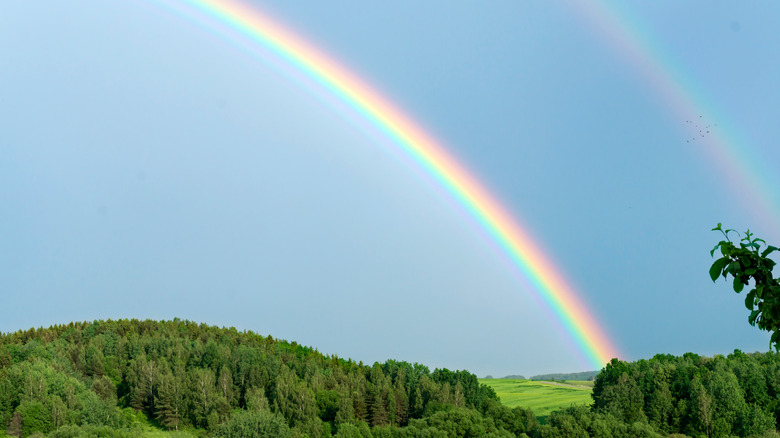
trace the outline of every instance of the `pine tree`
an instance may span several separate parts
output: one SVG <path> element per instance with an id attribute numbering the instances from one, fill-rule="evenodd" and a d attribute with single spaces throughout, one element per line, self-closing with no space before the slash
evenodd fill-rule
<path id="1" fill-rule="evenodd" d="M 414 392 L 413 403 L 410 415 L 411 418 L 418 418 L 422 417 L 423 412 L 424 408 L 423 399 L 419 387 L 415 387 Z"/>
<path id="2" fill-rule="evenodd" d="M 393 390 L 395 402 L 396 420 L 396 424 L 400 426 L 404 426 L 407 424 L 409 416 L 409 397 L 403 385 L 404 380 L 402 373 L 399 372 L 399 378 L 395 381 Z M 388 409 L 394 409 L 391 405 Z"/>
<path id="3" fill-rule="evenodd" d="M 133 407 L 138 410 L 142 410 L 152 416 L 155 412 L 154 403 L 159 377 L 159 370 L 157 364 L 153 361 L 147 360 L 147 356 L 143 354 L 136 359 L 134 366 L 134 379 L 132 402 Z"/>
<path id="4" fill-rule="evenodd" d="M 397 404 L 394 392 L 394 390 L 387 390 L 387 407 L 388 421 L 390 425 L 397 426 L 400 424 L 398 420 Z"/>
<path id="5" fill-rule="evenodd" d="M 388 415 L 385 403 L 384 392 L 381 387 L 375 386 L 369 392 L 371 395 L 369 404 L 371 420 L 370 424 L 375 427 L 386 425 L 388 421 Z"/>
<path id="6" fill-rule="evenodd" d="M 169 429 L 178 430 L 178 426 L 182 421 L 185 415 L 186 406 L 185 387 L 182 380 L 182 374 L 173 375 L 170 371 L 161 376 L 159 386 L 158 396 L 155 403 L 156 408 L 156 412 L 155 416 L 161 424 Z"/>

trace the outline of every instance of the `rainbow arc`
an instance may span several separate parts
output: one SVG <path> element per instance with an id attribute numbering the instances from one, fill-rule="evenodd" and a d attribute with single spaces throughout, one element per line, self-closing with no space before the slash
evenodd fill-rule
<path id="1" fill-rule="evenodd" d="M 589 364 L 600 370 L 611 358 L 618 356 L 616 348 L 563 275 L 515 218 L 505 209 L 485 187 L 438 142 L 388 99 L 377 92 L 368 84 L 308 42 L 253 7 L 234 0 L 167 0 L 164 5 L 209 26 L 218 26 L 273 54 L 325 90 L 342 103 L 352 108 L 355 112 L 388 138 L 463 206 L 497 244 L 534 287 L 535 291 L 552 311 L 579 348 Z"/>

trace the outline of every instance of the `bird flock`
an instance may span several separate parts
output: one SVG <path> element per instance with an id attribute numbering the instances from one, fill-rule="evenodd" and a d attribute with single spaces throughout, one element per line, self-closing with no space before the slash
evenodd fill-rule
<path id="1" fill-rule="evenodd" d="M 717 124 L 711 124 L 704 125 L 700 119 L 698 122 L 695 120 L 686 120 L 686 123 L 690 124 L 694 130 L 698 130 L 698 133 L 692 137 L 689 138 L 685 141 L 688 143 L 697 139 L 697 137 L 704 138 L 708 134 L 713 127 L 718 126 Z M 703 118 L 700 114 L 699 119 Z"/>

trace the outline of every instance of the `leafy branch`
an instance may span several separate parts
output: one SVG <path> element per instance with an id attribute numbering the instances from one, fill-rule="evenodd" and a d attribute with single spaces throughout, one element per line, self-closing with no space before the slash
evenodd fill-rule
<path id="1" fill-rule="evenodd" d="M 748 229 L 736 245 L 729 237 L 731 233 L 742 236 L 733 229 L 723 229 L 720 222 L 712 231 L 720 231 L 726 239 L 718 243 L 711 251 L 711 256 L 714 257 L 715 251 L 720 250 L 722 256 L 713 262 L 709 272 L 714 283 L 721 276 L 727 280 L 730 274 L 733 278 L 733 288 L 736 293 L 740 293 L 753 280 L 755 286 L 746 294 L 745 305 L 751 312 L 748 318 L 748 322 L 762 330 L 773 332 L 770 341 L 770 345 L 780 352 L 780 284 L 777 279 L 773 277 L 772 270 L 776 263 L 767 256 L 779 248 L 767 244 L 763 239 L 757 238 Z"/>

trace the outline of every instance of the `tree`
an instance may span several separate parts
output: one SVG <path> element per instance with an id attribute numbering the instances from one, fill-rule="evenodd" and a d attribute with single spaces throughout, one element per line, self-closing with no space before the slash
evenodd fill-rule
<path id="1" fill-rule="evenodd" d="M 266 437 L 271 438 L 282 438 L 289 437 L 291 433 L 286 421 L 280 415 L 271 413 L 267 410 L 242 411 L 232 416 L 230 420 L 225 424 L 219 427 L 216 433 L 216 437 L 233 438 L 262 438 Z"/>
<path id="2" fill-rule="evenodd" d="M 215 377 L 213 371 L 210 369 L 199 368 L 192 371 L 188 374 L 189 380 L 189 391 L 191 395 L 191 412 L 193 416 L 194 423 L 203 426 L 208 425 L 207 418 L 214 407 L 217 391 L 215 384 Z"/>
<path id="3" fill-rule="evenodd" d="M 227 366 L 223 365 L 220 371 L 219 376 L 217 381 L 218 385 L 219 391 L 228 403 L 232 405 L 234 396 L 233 395 L 233 381 L 231 373 Z"/>
<path id="4" fill-rule="evenodd" d="M 705 433 L 708 437 L 713 435 L 713 411 L 714 411 L 712 398 L 698 377 L 694 377 L 691 383 L 691 403 L 695 421 L 694 426 L 696 431 Z"/>
<path id="5" fill-rule="evenodd" d="M 327 422 L 333 422 L 339 409 L 339 393 L 334 390 L 320 390 L 315 395 L 318 411 L 318 415 L 321 420 Z"/>
<path id="6" fill-rule="evenodd" d="M 257 411 L 264 410 L 269 408 L 269 403 L 266 397 L 262 388 L 252 387 L 247 389 L 245 397 L 246 401 L 246 410 L 253 410 Z"/>
<path id="7" fill-rule="evenodd" d="M 21 414 L 21 436 L 26 437 L 37 432 L 48 433 L 51 429 L 51 425 L 50 416 L 42 402 L 35 401 L 33 402 L 24 402 L 17 408 L 19 413 Z"/>
<path id="8" fill-rule="evenodd" d="M 719 222 L 713 231 L 720 231 L 726 239 L 719 242 L 711 251 L 711 257 L 719 249 L 722 255 L 712 265 L 710 269 L 710 275 L 714 283 L 721 276 L 727 279 L 730 274 L 733 278 L 733 290 L 739 294 L 753 279 L 755 287 L 747 293 L 745 305 L 751 312 L 748 318 L 748 322 L 762 330 L 772 332 L 770 345 L 780 352 L 780 282 L 773 277 L 772 270 L 776 263 L 767 256 L 779 248 L 767 244 L 763 239 L 754 238 L 752 233 L 748 230 L 740 241 L 738 247 L 729 239 L 729 233 L 740 234 L 730 229 L 724 230 Z M 761 251 L 762 244 L 766 248 Z"/>
<path id="9" fill-rule="evenodd" d="M 303 382 L 299 380 L 296 374 L 285 365 L 283 365 L 279 376 L 276 381 L 274 404 L 275 412 L 280 413 L 288 422 L 290 426 L 305 423 L 307 418 L 317 415 L 317 405 L 313 391 Z"/>
<path id="10" fill-rule="evenodd" d="M 598 401 L 601 406 L 600 412 L 611 414 L 622 421 L 629 424 L 637 421 L 646 422 L 647 419 L 643 409 L 644 402 L 642 393 L 635 380 L 626 373 L 622 373 L 614 384 L 605 388 Z"/>
<path id="11" fill-rule="evenodd" d="M 186 385 L 183 379 L 184 371 L 174 374 L 168 369 L 159 379 L 158 396 L 155 400 L 156 413 L 156 417 L 161 424 L 169 429 L 173 429 L 178 430 L 178 426 L 184 417 L 186 409 L 187 401 Z"/>
<path id="12" fill-rule="evenodd" d="M 147 359 L 146 355 L 142 354 L 136 359 L 132 370 L 131 387 L 133 389 L 132 404 L 135 409 L 141 410 L 150 415 L 154 415 L 154 407 L 155 395 L 157 391 L 158 382 L 160 371 L 155 361 Z"/>

